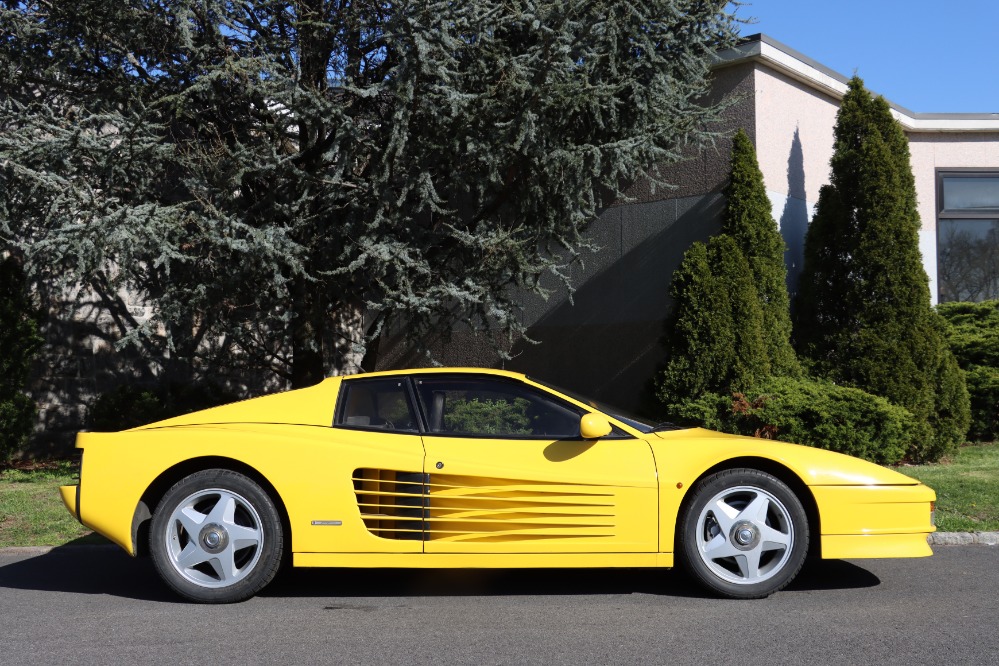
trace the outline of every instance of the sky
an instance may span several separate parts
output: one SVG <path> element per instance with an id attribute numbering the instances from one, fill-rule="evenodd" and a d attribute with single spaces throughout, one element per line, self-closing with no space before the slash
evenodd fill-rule
<path id="1" fill-rule="evenodd" d="M 756 18 L 754 24 L 741 26 L 742 35 L 762 33 L 845 76 L 860 75 L 869 90 L 910 111 L 929 113 L 999 113 L 999 1 L 995 0 L 831 0 L 751 0 L 736 11 L 737 18 Z"/>

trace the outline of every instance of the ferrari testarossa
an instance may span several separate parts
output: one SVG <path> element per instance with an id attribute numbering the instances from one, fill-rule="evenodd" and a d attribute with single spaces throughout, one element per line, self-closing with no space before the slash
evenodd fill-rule
<path id="1" fill-rule="evenodd" d="M 284 560 L 297 567 L 452 568 L 682 567 L 716 595 L 740 598 L 765 597 L 789 584 L 809 554 L 827 559 L 931 556 L 926 536 L 933 531 L 934 491 L 904 475 L 864 461 L 825 450 L 704 430 L 653 425 L 521 374 L 483 369 L 426 369 L 330 378 L 315 386 L 231 404 L 116 433 L 79 433 L 76 446 L 83 451 L 79 484 L 61 487 L 64 504 L 81 522 L 134 555 L 150 554 L 162 579 L 180 595 L 196 602 L 233 602 L 251 597 L 271 581 Z"/>

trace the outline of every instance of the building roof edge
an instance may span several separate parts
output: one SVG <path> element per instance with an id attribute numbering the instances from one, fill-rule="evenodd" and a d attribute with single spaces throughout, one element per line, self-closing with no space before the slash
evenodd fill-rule
<path id="1" fill-rule="evenodd" d="M 763 33 L 757 33 L 743 38 L 733 47 L 717 54 L 714 68 L 718 69 L 744 62 L 757 62 L 780 72 L 818 91 L 841 100 L 847 89 L 848 77 L 812 59 Z M 917 113 L 888 100 L 894 116 L 907 132 L 999 132 L 999 113 Z"/>

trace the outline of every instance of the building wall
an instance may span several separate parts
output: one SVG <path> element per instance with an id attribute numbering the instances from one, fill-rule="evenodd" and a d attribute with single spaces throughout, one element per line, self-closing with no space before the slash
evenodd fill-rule
<path id="1" fill-rule="evenodd" d="M 773 206 L 773 214 L 787 246 L 785 258 L 788 269 L 788 286 L 790 291 L 795 291 L 803 264 L 804 238 L 816 204 L 820 187 L 828 183 L 833 144 L 833 131 L 839 106 L 838 100 L 768 67 L 757 64 L 754 71 L 756 108 L 756 148 L 767 191 Z"/>

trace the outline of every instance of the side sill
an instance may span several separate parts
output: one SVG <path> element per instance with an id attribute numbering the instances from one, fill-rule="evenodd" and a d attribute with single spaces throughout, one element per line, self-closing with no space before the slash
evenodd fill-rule
<path id="1" fill-rule="evenodd" d="M 293 553 L 293 563 L 295 567 L 372 568 L 616 568 L 671 568 L 673 564 L 673 553 L 634 553 L 510 554 L 428 553 Z"/>

